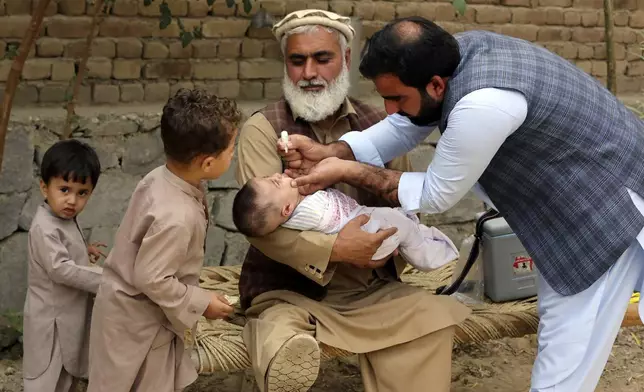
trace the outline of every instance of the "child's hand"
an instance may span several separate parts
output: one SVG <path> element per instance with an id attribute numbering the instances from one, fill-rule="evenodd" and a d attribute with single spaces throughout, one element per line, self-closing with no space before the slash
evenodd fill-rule
<path id="1" fill-rule="evenodd" d="M 226 299 L 223 295 L 217 293 L 213 293 L 209 304 L 206 310 L 203 315 L 206 319 L 223 319 L 228 317 L 234 310 L 233 308 Z"/>
<path id="2" fill-rule="evenodd" d="M 87 249 L 88 251 L 90 263 L 94 264 L 99 260 L 101 256 L 106 257 L 104 253 L 99 250 L 99 246 L 100 247 L 106 248 L 106 244 L 100 242 L 96 242 L 94 243 L 89 245 Z"/>

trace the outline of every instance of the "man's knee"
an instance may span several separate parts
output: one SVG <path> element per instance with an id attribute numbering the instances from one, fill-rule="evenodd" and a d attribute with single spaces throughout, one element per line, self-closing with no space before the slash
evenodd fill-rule
<path id="1" fill-rule="evenodd" d="M 257 319 L 266 322 L 278 322 L 281 324 L 291 324 L 295 323 L 300 324 L 312 324 L 314 321 L 309 312 L 301 307 L 289 303 L 281 302 L 267 308 L 258 315 Z"/>
<path id="2" fill-rule="evenodd" d="M 253 317 L 248 320 L 245 326 L 242 334 L 243 340 L 247 348 L 252 362 L 264 362 L 263 367 L 267 366 L 266 362 L 270 360 L 284 343 L 295 335 L 306 334 L 315 337 L 315 324 L 313 318 L 305 309 L 288 303 L 280 302 L 268 307 L 259 313 L 257 317 Z"/>

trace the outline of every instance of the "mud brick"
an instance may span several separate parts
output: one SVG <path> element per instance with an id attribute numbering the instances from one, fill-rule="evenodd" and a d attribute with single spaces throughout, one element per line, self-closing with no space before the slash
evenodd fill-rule
<path id="1" fill-rule="evenodd" d="M 120 85 L 120 98 L 121 102 L 142 102 L 144 99 L 144 89 L 141 83 L 131 83 L 129 84 L 124 84 Z"/>
<path id="2" fill-rule="evenodd" d="M 84 38 L 90 33 L 92 19 L 89 17 L 67 17 L 57 16 L 49 19 L 47 26 L 47 33 L 49 37 L 64 38 Z"/>
<path id="3" fill-rule="evenodd" d="M 146 59 L 166 59 L 169 55 L 169 50 L 167 46 L 162 42 L 154 40 L 156 41 L 148 41 L 144 43 L 143 57 Z"/>
<path id="4" fill-rule="evenodd" d="M 207 38 L 243 38 L 250 25 L 249 20 L 239 19 L 211 18 L 203 23 L 203 35 Z"/>
<path id="5" fill-rule="evenodd" d="M 239 75 L 240 79 L 264 79 L 279 78 L 283 76 L 283 70 L 284 66 L 282 61 L 265 59 L 259 59 L 255 60 L 244 60 L 239 63 Z"/>
<path id="6" fill-rule="evenodd" d="M 201 61 L 192 63 L 193 75 L 194 79 L 215 79 L 219 80 L 224 79 L 236 79 L 238 76 L 238 63 L 234 61 Z"/>
<path id="7" fill-rule="evenodd" d="M 113 78 L 119 80 L 138 80 L 141 76 L 141 72 L 142 64 L 141 60 L 135 59 L 115 59 L 113 65 Z"/>
<path id="8" fill-rule="evenodd" d="M 104 85 L 100 84 L 98 85 L 94 85 L 93 90 L 93 99 L 94 103 L 101 104 L 114 104 L 119 102 L 120 98 L 120 93 L 119 86 L 115 85 Z"/>
<path id="9" fill-rule="evenodd" d="M 58 39 L 54 38 L 43 37 L 37 41 L 37 52 L 39 57 L 60 57 L 63 53 L 64 49 L 64 45 L 62 41 Z"/>
<path id="10" fill-rule="evenodd" d="M 161 82 L 159 83 L 149 83 L 145 85 L 144 90 L 144 98 L 146 102 L 165 102 L 169 99 L 170 88 L 169 83 L 165 82 Z"/>
<path id="11" fill-rule="evenodd" d="M 116 47 L 116 54 L 118 58 L 136 59 L 141 58 L 143 51 L 143 44 L 140 39 L 134 38 L 122 38 L 117 40 Z"/>

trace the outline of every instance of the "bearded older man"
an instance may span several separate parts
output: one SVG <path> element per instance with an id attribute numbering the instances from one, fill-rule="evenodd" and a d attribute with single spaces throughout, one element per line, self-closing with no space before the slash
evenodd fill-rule
<path id="1" fill-rule="evenodd" d="M 249 319 L 243 334 L 258 385 L 262 391 L 307 391 L 317 378 L 320 356 L 318 342 L 358 354 L 365 391 L 449 391 L 451 379 L 451 354 L 454 326 L 468 317 L 469 309 L 448 297 L 440 297 L 402 283 L 399 278 L 406 264 L 402 259 L 395 257 L 375 262 L 370 260 L 382 242 L 394 233 L 395 229 L 370 234 L 359 229 L 369 219 L 363 216 L 355 219 L 336 235 L 298 231 L 281 228 L 265 237 L 248 239 L 252 245 L 243 265 L 240 280 L 241 301 Z M 261 177 L 284 171 L 277 149 L 278 135 L 284 129 L 290 134 L 301 134 L 323 143 L 333 142 L 352 130 L 363 130 L 383 119 L 385 113 L 347 96 L 349 87 L 350 44 L 354 34 L 347 17 L 320 10 L 306 10 L 289 14 L 274 26 L 274 32 L 281 45 L 285 60 L 284 98 L 255 113 L 243 126 L 239 136 L 237 180 L 241 185 L 253 177 Z M 344 184 L 335 187 L 355 198 L 363 205 L 386 205 L 385 201 L 363 191 Z M 411 170 L 408 158 L 404 156 L 388 163 L 387 167 L 403 171 Z"/>

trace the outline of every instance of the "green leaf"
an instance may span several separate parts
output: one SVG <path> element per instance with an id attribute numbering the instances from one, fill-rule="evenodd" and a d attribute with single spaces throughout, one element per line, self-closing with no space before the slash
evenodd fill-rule
<path id="1" fill-rule="evenodd" d="M 152 4 L 153 0 L 144 0 L 144 6 L 150 6 Z"/>
<path id="2" fill-rule="evenodd" d="M 180 34 L 180 38 L 182 45 L 183 48 L 187 47 L 192 41 L 194 38 L 191 32 L 183 32 Z"/>
<path id="3" fill-rule="evenodd" d="M 235 0 L 226 0 L 227 7 L 229 8 L 233 8 L 235 5 Z"/>
<path id="4" fill-rule="evenodd" d="M 162 30 L 166 29 L 170 24 L 171 24 L 172 20 L 171 18 L 164 18 L 162 15 L 159 22 L 159 28 Z"/>
<path id="5" fill-rule="evenodd" d="M 453 0 L 452 3 L 453 7 L 458 11 L 460 15 L 464 15 L 467 5 L 465 0 Z"/>
<path id="6" fill-rule="evenodd" d="M 159 5 L 159 9 L 161 16 L 170 15 L 171 17 L 171 11 L 167 2 L 167 1 L 163 0 Z"/>
<path id="7" fill-rule="evenodd" d="M 195 26 L 192 33 L 195 39 L 202 39 L 204 38 L 203 35 L 202 27 L 200 26 Z"/>
<path id="8" fill-rule="evenodd" d="M 251 12 L 252 8 L 252 4 L 251 0 L 243 0 L 243 4 L 245 13 L 248 14 Z"/>
<path id="9" fill-rule="evenodd" d="M 159 26 L 161 30 L 165 29 L 171 24 L 172 20 L 172 16 L 171 11 L 166 1 L 165 0 L 159 5 L 160 15 L 160 21 Z"/>
<path id="10" fill-rule="evenodd" d="M 0 319 L 4 318 L 7 323 L 9 328 L 13 329 L 21 333 L 23 332 L 23 316 L 22 312 L 10 311 L 4 311 L 0 313 Z"/>
<path id="11" fill-rule="evenodd" d="M 103 7 L 103 13 L 107 15 L 111 15 L 113 13 L 113 9 L 115 1 L 116 0 L 105 0 Z"/>
<path id="12" fill-rule="evenodd" d="M 215 0 L 207 0 L 207 2 L 208 6 L 212 6 L 215 2 Z"/>
<path id="13" fill-rule="evenodd" d="M 16 57 L 18 56 L 19 44 L 20 43 L 8 43 L 4 57 L 6 59 L 12 60 Z"/>

